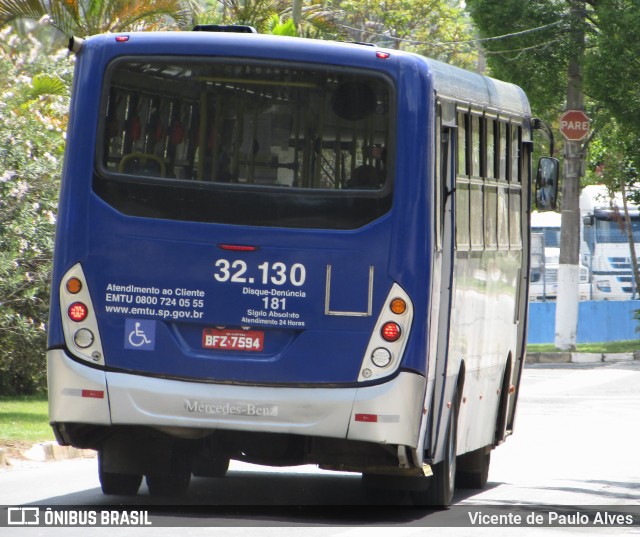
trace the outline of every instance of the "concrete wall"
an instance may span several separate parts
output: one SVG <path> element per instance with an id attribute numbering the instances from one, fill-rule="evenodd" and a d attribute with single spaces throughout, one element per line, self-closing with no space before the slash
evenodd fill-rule
<path id="1" fill-rule="evenodd" d="M 640 323 L 633 318 L 636 310 L 640 310 L 640 300 L 632 301 L 582 301 L 579 305 L 579 313 L 577 343 L 585 343 L 640 339 L 640 332 L 635 331 L 640 325 Z M 529 307 L 528 343 L 554 343 L 555 329 L 555 302 L 532 302 Z"/>

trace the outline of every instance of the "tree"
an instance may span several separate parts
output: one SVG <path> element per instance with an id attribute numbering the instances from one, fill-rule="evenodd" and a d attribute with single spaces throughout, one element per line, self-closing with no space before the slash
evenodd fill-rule
<path id="1" fill-rule="evenodd" d="M 640 0 L 599 0 L 594 8 L 598 31 L 592 36 L 585 69 L 589 84 L 589 94 L 618 124 L 636 137 L 640 129 L 640 66 L 637 59 L 640 55 Z M 636 147 L 627 148 L 637 154 L 640 150 Z"/>
<path id="2" fill-rule="evenodd" d="M 335 39 L 343 35 L 336 23 L 339 13 L 323 6 L 323 4 L 315 0 L 309 1 L 304 6 L 302 0 L 239 0 L 218 0 L 222 6 L 221 22 L 227 24 L 244 24 L 254 27 L 259 33 L 275 33 L 279 35 L 295 35 L 303 37 Z M 203 17 L 210 18 L 216 16 L 209 7 Z"/>
<path id="3" fill-rule="evenodd" d="M 4 46 L 0 55 L 0 79 L 3 90 L 0 96 L 0 223 L 0 394 L 31 393 L 44 389 L 46 383 L 45 374 L 46 324 L 48 316 L 49 287 L 54 230 L 69 97 L 68 93 L 73 67 L 64 55 L 46 57 L 37 53 L 38 44 L 16 36 L 9 28 L 0 33 Z"/>
<path id="4" fill-rule="evenodd" d="M 568 65 L 571 46 L 569 39 L 570 21 L 568 17 L 571 0 L 562 1 L 548 0 L 536 2 L 523 2 L 519 0 L 466 0 L 467 8 L 483 40 L 479 42 L 494 77 L 515 83 L 524 89 L 536 114 L 549 122 L 556 119 L 561 111 L 566 98 Z"/>
<path id="5" fill-rule="evenodd" d="M 108 32 L 116 32 L 140 30 L 158 30 L 172 28 L 188 29 L 193 26 L 194 14 L 198 12 L 200 6 L 196 0 L 137 0 L 133 2 L 126 0 L 0 0 L 0 25 L 27 20 L 40 21 L 47 19 L 67 36 L 85 36 Z"/>
<path id="6" fill-rule="evenodd" d="M 334 0 L 326 5 L 343 13 L 341 24 L 343 29 L 348 32 L 354 41 L 375 43 L 382 46 L 416 52 L 432 58 L 469 68 L 475 67 L 477 56 L 475 48 L 471 45 L 472 31 L 471 24 L 458 2 L 443 0 L 385 0 L 381 1 L 365 0 Z"/>

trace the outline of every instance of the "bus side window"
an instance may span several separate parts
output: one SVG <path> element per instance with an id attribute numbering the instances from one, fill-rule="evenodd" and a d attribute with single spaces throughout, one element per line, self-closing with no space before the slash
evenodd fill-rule
<path id="1" fill-rule="evenodd" d="M 498 132 L 498 155 L 497 178 L 505 180 L 507 179 L 507 157 L 508 159 L 507 144 L 508 139 L 507 132 L 508 124 L 502 121 L 497 122 Z"/>
<path id="2" fill-rule="evenodd" d="M 469 192 L 470 182 L 469 178 L 472 170 L 472 155 L 473 149 L 471 135 L 471 127 L 470 114 L 466 110 L 458 109 L 457 117 L 458 121 L 457 125 L 458 129 L 458 167 L 456 179 L 455 200 L 456 238 L 456 248 L 460 251 L 465 251 L 469 249 L 470 243 L 470 190 Z"/>
<path id="3" fill-rule="evenodd" d="M 512 123 L 511 126 L 510 161 L 511 165 L 510 182 L 521 182 L 520 153 L 522 131 L 522 127 Z"/>
<path id="4" fill-rule="evenodd" d="M 457 126 L 456 109 L 454 103 L 445 101 L 439 103 L 436 114 L 435 175 L 435 182 L 434 186 L 435 192 L 435 228 L 436 250 L 441 251 L 443 247 L 443 239 L 445 220 L 445 207 L 450 175 L 454 171 L 458 156 L 453 154 Z"/>

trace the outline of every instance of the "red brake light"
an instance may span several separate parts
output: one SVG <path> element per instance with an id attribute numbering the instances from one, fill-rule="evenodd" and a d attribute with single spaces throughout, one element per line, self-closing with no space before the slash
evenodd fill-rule
<path id="1" fill-rule="evenodd" d="M 255 251 L 258 249 L 256 246 L 246 245 L 223 244 L 219 244 L 218 247 L 223 250 L 243 252 L 248 251 Z"/>
<path id="2" fill-rule="evenodd" d="M 400 337 L 402 333 L 401 327 L 397 323 L 389 322 L 384 324 L 381 330 L 381 335 L 384 340 L 388 342 L 393 342 L 397 341 Z"/>
<path id="3" fill-rule="evenodd" d="M 390 57 L 390 53 L 385 52 L 381 51 L 376 52 L 376 56 L 380 59 L 387 59 Z"/>
<path id="4" fill-rule="evenodd" d="M 80 322 L 86 319 L 88 315 L 88 309 L 86 305 L 80 302 L 75 302 L 69 306 L 68 311 L 68 315 L 71 320 L 75 322 Z"/>
<path id="5" fill-rule="evenodd" d="M 126 42 L 129 40 L 129 36 L 127 35 L 121 35 L 115 37 L 116 42 L 123 43 L 121 42 Z"/>

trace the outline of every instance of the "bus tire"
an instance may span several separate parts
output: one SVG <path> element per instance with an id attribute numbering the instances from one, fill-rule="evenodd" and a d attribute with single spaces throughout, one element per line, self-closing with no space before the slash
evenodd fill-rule
<path id="1" fill-rule="evenodd" d="M 454 393 L 453 399 L 454 403 L 450 411 L 448 424 L 444 458 L 441 462 L 432 467 L 433 476 L 431 476 L 429 485 L 426 490 L 412 491 L 410 492 L 414 505 L 445 508 L 451 505 L 455 488 L 457 463 L 456 461 L 457 433 L 457 397 Z"/>
<path id="2" fill-rule="evenodd" d="M 230 458 L 226 456 L 221 455 L 206 458 L 203 453 L 195 459 L 192 473 L 195 477 L 218 478 L 223 478 L 227 474 L 230 462 Z"/>
<path id="3" fill-rule="evenodd" d="M 458 457 L 456 477 L 456 487 L 466 489 L 480 489 L 484 488 L 488 480 L 491 452 L 485 448 L 479 449 Z"/>
<path id="4" fill-rule="evenodd" d="M 145 477 L 147 487 L 151 496 L 159 497 L 180 496 L 184 495 L 187 491 L 189 487 L 191 478 L 191 462 L 185 453 L 180 453 L 180 451 L 174 451 L 168 473 L 162 474 L 147 474 Z"/>
<path id="5" fill-rule="evenodd" d="M 98 459 L 99 479 L 103 494 L 108 495 L 136 496 L 142 480 L 142 475 L 136 474 L 124 474 L 109 472 L 105 471 L 103 462 L 104 458 L 100 451 L 98 454 Z"/>

